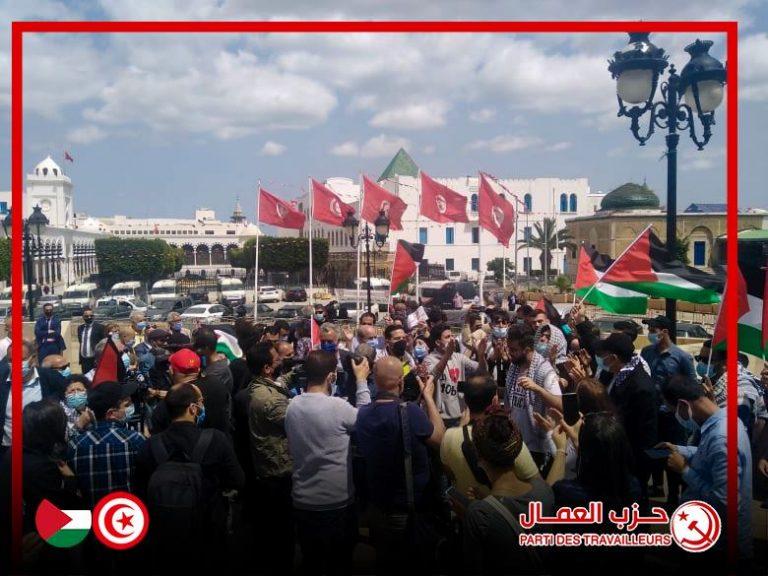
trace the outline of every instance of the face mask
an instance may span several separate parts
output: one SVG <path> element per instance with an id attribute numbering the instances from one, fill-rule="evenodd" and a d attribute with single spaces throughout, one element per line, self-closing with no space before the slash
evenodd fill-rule
<path id="1" fill-rule="evenodd" d="M 71 370 L 69 366 L 60 371 L 59 369 L 59 373 L 66 379 L 69 379 L 71 376 Z"/>
<path id="2" fill-rule="evenodd" d="M 715 372 L 714 367 L 703 362 L 698 362 L 696 366 L 696 371 L 699 376 L 703 378 L 707 377 L 711 378 Z"/>
<path id="3" fill-rule="evenodd" d="M 414 356 L 417 360 L 421 361 L 422 360 L 426 357 L 428 353 L 428 349 L 426 347 L 422 346 L 418 346 L 414 348 Z"/>
<path id="4" fill-rule="evenodd" d="M 401 357 L 405 354 L 407 346 L 407 342 L 403 339 L 392 344 L 391 348 L 393 355 L 397 357 Z"/>
<path id="5" fill-rule="evenodd" d="M 201 427 L 205 419 L 206 413 L 206 411 L 205 406 L 199 407 L 201 406 L 198 406 L 200 409 L 196 417 L 195 422 L 196 426 Z"/>
<path id="6" fill-rule="evenodd" d="M 32 370 L 32 368 L 28 360 L 24 360 L 22 363 L 22 374 L 24 379 L 26 379 L 30 374 Z"/>
<path id="7" fill-rule="evenodd" d="M 659 342 L 660 338 L 659 334 L 654 332 L 655 333 L 650 333 L 648 334 L 648 338 L 651 344 L 656 344 Z"/>
<path id="8" fill-rule="evenodd" d="M 201 355 L 199 356 L 200 360 L 201 368 L 205 368 L 207 365 L 207 357 L 203 355 Z"/>
<path id="9" fill-rule="evenodd" d="M 699 429 L 699 425 L 695 421 L 692 416 L 690 405 L 688 409 L 688 419 L 683 419 L 679 412 L 679 408 L 680 404 L 678 402 L 678 408 L 675 412 L 675 417 L 678 423 L 684 428 L 688 435 L 691 435 Z"/>
<path id="10" fill-rule="evenodd" d="M 66 405 L 73 409 L 79 410 L 86 406 L 87 402 L 87 393 L 83 391 L 84 392 L 74 392 L 66 396 Z"/>
<path id="11" fill-rule="evenodd" d="M 93 321 L 93 317 L 85 317 L 84 319 L 84 323 L 87 324 L 91 324 Z"/>
<path id="12" fill-rule="evenodd" d="M 120 338 L 119 333 L 114 333 L 110 335 L 110 337 L 112 340 L 112 341 L 116 343 L 120 341 Z"/>
<path id="13" fill-rule="evenodd" d="M 125 354 L 122 354 L 122 361 L 124 366 L 126 370 L 128 370 L 130 366 L 130 357 L 127 353 L 123 353 Z"/>
<path id="14" fill-rule="evenodd" d="M 323 322 L 325 317 L 324 318 L 324 314 L 315 314 L 314 317 L 317 322 Z"/>
<path id="15" fill-rule="evenodd" d="M 147 326 L 147 322 L 143 321 L 137 323 L 136 326 L 139 331 L 143 331 L 145 330 Z"/>
<path id="16" fill-rule="evenodd" d="M 335 353 L 337 349 L 337 345 L 335 342 L 327 341 L 322 341 L 320 346 L 322 350 L 333 353 Z"/>
<path id="17" fill-rule="evenodd" d="M 543 356 L 547 356 L 549 352 L 549 344 L 540 342 L 535 344 L 535 348 L 536 352 Z"/>
<path id="18" fill-rule="evenodd" d="M 504 338 L 507 336 L 508 328 L 506 327 L 494 327 L 492 333 L 493 331 L 493 336 L 498 339 Z"/>
<path id="19" fill-rule="evenodd" d="M 596 364 L 596 374 L 598 374 L 605 369 L 604 361 L 602 357 L 598 356 L 595 358 Z"/>
<path id="20" fill-rule="evenodd" d="M 135 412 L 135 407 L 132 402 L 130 405 L 128 405 L 125 409 L 125 413 L 123 419 L 124 422 L 130 419 L 134 416 Z"/>
<path id="21" fill-rule="evenodd" d="M 569 325 L 566 324 L 561 327 L 562 332 L 566 335 L 566 336 L 571 335 L 572 331 Z"/>
<path id="22" fill-rule="evenodd" d="M 171 325 L 172 330 L 177 331 L 177 332 L 182 330 L 183 326 L 183 323 L 181 322 L 176 322 Z"/>

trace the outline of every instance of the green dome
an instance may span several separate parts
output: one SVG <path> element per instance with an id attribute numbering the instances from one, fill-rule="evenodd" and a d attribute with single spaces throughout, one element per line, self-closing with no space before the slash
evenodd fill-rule
<path id="1" fill-rule="evenodd" d="M 654 192 L 645 185 L 641 185 L 633 183 L 625 183 L 609 193 L 602 199 L 601 206 L 601 210 L 620 210 L 622 211 L 644 209 L 657 209 L 661 206 L 659 199 Z"/>

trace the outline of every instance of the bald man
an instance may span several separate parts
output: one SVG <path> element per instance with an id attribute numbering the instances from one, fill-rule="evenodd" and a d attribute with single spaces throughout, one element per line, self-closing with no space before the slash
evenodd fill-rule
<path id="1" fill-rule="evenodd" d="M 373 403 L 359 408 L 356 426 L 359 452 L 364 457 L 369 501 L 369 514 L 371 537 L 377 552 L 377 573 L 388 572 L 395 566 L 402 566 L 408 549 L 406 528 L 408 513 L 404 467 L 404 456 L 401 419 L 407 418 L 412 465 L 413 491 L 416 508 L 422 503 L 430 475 L 428 447 L 438 448 L 445 432 L 445 427 L 434 401 L 434 379 L 430 376 L 426 382 L 419 381 L 423 409 L 416 403 L 399 401 L 404 385 L 402 362 L 395 357 L 385 357 L 375 361 L 374 377 L 377 393 Z"/>
<path id="2" fill-rule="evenodd" d="M 46 356 L 41 363 L 41 367 L 58 371 L 65 379 L 69 380 L 71 376 L 70 363 L 64 356 L 55 354 Z"/>

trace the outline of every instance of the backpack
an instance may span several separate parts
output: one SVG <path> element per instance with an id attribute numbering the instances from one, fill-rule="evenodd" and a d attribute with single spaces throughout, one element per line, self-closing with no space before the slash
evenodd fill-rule
<path id="1" fill-rule="evenodd" d="M 150 441 L 150 446 L 153 456 L 157 463 L 157 467 L 150 477 L 147 492 L 147 500 L 156 534 L 173 534 L 173 539 L 196 535 L 205 524 L 207 505 L 203 493 L 203 477 L 201 463 L 211 443 L 214 433 L 214 429 L 206 429 L 201 431 L 199 438 L 193 450 L 190 461 L 183 462 L 170 460 L 170 455 L 165 447 L 161 436 L 157 436 L 155 441 Z"/>

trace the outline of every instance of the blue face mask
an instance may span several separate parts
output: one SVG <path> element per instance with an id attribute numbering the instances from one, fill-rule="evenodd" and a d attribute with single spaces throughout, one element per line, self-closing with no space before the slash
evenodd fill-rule
<path id="1" fill-rule="evenodd" d="M 414 349 L 414 355 L 415 359 L 420 361 L 424 359 L 427 355 L 428 354 L 428 350 L 426 347 L 422 346 L 416 346 Z"/>
<path id="2" fill-rule="evenodd" d="M 598 356 L 595 358 L 596 364 L 596 374 L 598 374 L 605 369 L 603 357 Z"/>
<path id="3" fill-rule="evenodd" d="M 549 344 L 540 342 L 535 344 L 535 349 L 537 353 L 543 356 L 547 356 L 549 352 Z"/>
<path id="4" fill-rule="evenodd" d="M 136 326 L 139 331 L 143 331 L 145 330 L 147 326 L 147 322 L 143 321 L 137 323 Z"/>
<path id="5" fill-rule="evenodd" d="M 124 366 L 126 370 L 128 370 L 130 366 L 130 357 L 127 353 L 123 353 L 122 356 L 122 361 Z"/>
<path id="6" fill-rule="evenodd" d="M 648 334 L 648 338 L 651 344 L 656 344 L 659 342 L 660 338 L 659 334 L 655 332 Z"/>
<path id="7" fill-rule="evenodd" d="M 135 407 L 133 403 L 130 403 L 125 409 L 124 413 L 123 422 L 130 420 L 134 415 L 135 413 Z"/>
<path id="8" fill-rule="evenodd" d="M 199 358 L 200 358 L 200 362 L 201 368 L 205 368 L 207 365 L 207 357 L 203 355 L 200 355 Z"/>
<path id="9" fill-rule="evenodd" d="M 62 370 L 59 370 L 60 375 L 66 379 L 70 379 L 71 375 L 71 370 L 69 366 L 68 366 Z"/>
<path id="10" fill-rule="evenodd" d="M 678 423 L 684 428 L 686 432 L 689 436 L 696 432 L 699 428 L 698 423 L 693 419 L 692 415 L 692 411 L 689 404 L 688 407 L 688 419 L 683 419 L 679 412 L 680 403 L 678 403 L 678 407 L 675 413 L 675 417 Z"/>
<path id="11" fill-rule="evenodd" d="M 78 391 L 66 395 L 66 402 L 67 406 L 73 409 L 79 410 L 87 405 L 87 393 L 83 391 L 82 392 Z"/>
<path id="12" fill-rule="evenodd" d="M 569 325 L 565 324 L 561 327 L 561 329 L 565 336 L 571 335 L 572 331 Z"/>
<path id="13" fill-rule="evenodd" d="M 178 332 L 179 331 L 181 331 L 183 327 L 183 323 L 181 322 L 176 322 L 171 325 L 171 329 Z"/>
<path id="14" fill-rule="evenodd" d="M 337 345 L 335 342 L 327 341 L 322 341 L 320 345 L 320 348 L 325 351 L 329 352 L 334 353 L 337 351 Z"/>
<path id="15" fill-rule="evenodd" d="M 323 322 L 325 317 L 324 314 L 315 314 L 314 317 L 317 322 Z"/>
<path id="16" fill-rule="evenodd" d="M 506 327 L 494 327 L 492 331 L 494 337 L 498 339 L 504 338 L 507 336 L 508 328 Z"/>
<path id="17" fill-rule="evenodd" d="M 205 406 L 202 406 L 198 405 L 199 411 L 196 417 L 195 422 L 196 426 L 201 427 L 205 419 L 206 413 L 206 411 Z"/>
<path id="18" fill-rule="evenodd" d="M 714 373 L 714 367 L 703 362 L 698 362 L 696 366 L 696 371 L 699 376 L 703 378 L 706 377 L 711 378 Z"/>

